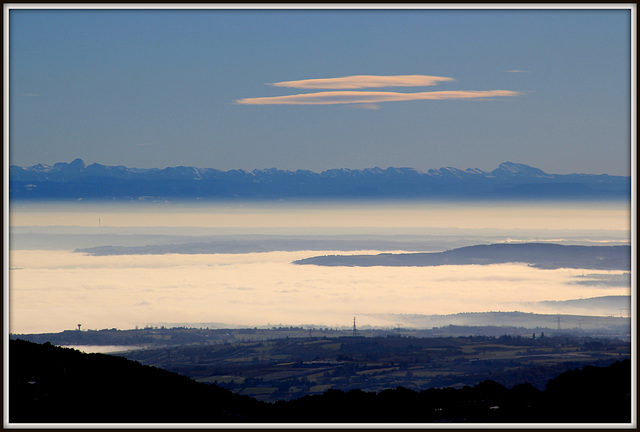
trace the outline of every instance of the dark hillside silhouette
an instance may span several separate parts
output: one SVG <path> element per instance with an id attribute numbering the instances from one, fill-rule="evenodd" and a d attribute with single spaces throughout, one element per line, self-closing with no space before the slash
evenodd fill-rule
<path id="1" fill-rule="evenodd" d="M 563 373 L 548 383 L 546 390 L 541 391 L 526 383 L 507 388 L 491 380 L 486 380 L 473 387 L 432 389 L 416 391 L 400 387 L 379 392 L 329 390 L 322 394 L 271 404 L 236 395 L 217 386 L 198 383 L 183 376 L 140 364 L 118 357 L 100 354 L 85 354 L 75 350 L 57 347 L 47 343 L 40 345 L 20 340 L 11 340 L 9 347 L 9 419 L 10 423 L 108 423 L 131 422 L 158 423 L 220 423 L 243 422 L 312 423 L 356 422 L 360 423 L 497 422 L 539 423 L 554 422 L 588 422 L 629 423 L 631 418 L 631 365 L 629 360 L 617 362 L 608 367 L 588 367 Z"/>
<path id="2" fill-rule="evenodd" d="M 263 404 L 247 397 L 240 396 L 221 388 L 198 383 L 184 376 L 130 361 L 120 357 L 101 354 L 86 354 L 76 350 L 58 347 L 47 343 L 40 345 L 20 340 L 11 340 L 9 352 L 10 371 L 9 390 L 9 422 L 85 423 L 106 422 L 230 422 L 247 421 L 250 417 L 259 414 Z"/>

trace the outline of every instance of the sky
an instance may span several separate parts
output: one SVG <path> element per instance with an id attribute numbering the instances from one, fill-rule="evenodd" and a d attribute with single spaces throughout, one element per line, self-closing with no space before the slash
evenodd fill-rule
<path id="1" fill-rule="evenodd" d="M 631 9 L 510 10 L 360 9 L 131 10 L 9 9 L 9 164 L 23 166 L 69 162 L 79 157 L 88 163 L 145 168 L 176 166 L 247 170 L 271 168 L 320 171 L 336 168 L 409 167 L 424 170 L 443 167 L 494 169 L 504 161 L 523 163 L 556 174 L 579 173 L 631 175 Z"/>

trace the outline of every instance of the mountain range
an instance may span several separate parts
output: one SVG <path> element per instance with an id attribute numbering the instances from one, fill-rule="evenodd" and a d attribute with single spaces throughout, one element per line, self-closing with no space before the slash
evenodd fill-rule
<path id="1" fill-rule="evenodd" d="M 631 177 L 588 174 L 548 174 L 537 168 L 518 163 L 506 162 L 489 172 L 474 168 L 464 170 L 448 167 L 423 171 L 411 168 L 332 169 L 320 173 L 306 170 L 295 171 L 272 169 L 246 171 L 188 167 L 184 166 L 144 169 L 102 165 L 97 163 L 88 165 L 80 158 L 68 163 L 42 164 L 26 167 L 11 165 L 9 169 L 9 191 L 11 200 L 90 199 L 188 199 L 271 199 L 294 198 L 413 198 L 458 199 L 627 199 L 630 194 Z"/>

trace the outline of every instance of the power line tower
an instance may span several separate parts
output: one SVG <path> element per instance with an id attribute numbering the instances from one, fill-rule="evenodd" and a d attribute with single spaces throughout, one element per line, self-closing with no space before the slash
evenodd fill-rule
<path id="1" fill-rule="evenodd" d="M 356 319 L 354 316 L 353 321 L 353 337 L 356 337 L 357 335 Z"/>

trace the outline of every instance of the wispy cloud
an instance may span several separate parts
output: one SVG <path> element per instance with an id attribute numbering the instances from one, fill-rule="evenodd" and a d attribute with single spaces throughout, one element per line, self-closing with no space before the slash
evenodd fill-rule
<path id="1" fill-rule="evenodd" d="M 489 91 L 444 91 L 411 93 L 381 92 L 345 91 L 323 92 L 271 97 L 247 98 L 237 100 L 235 103 L 249 105 L 319 105 L 342 104 L 372 104 L 384 102 L 424 100 L 469 99 L 474 99 L 517 96 L 523 93 L 505 90 L 491 90 Z"/>
<path id="2" fill-rule="evenodd" d="M 454 81 L 454 78 L 422 75 L 377 76 L 373 75 L 356 75 L 338 78 L 314 79 L 280 82 L 270 84 L 279 87 L 310 89 L 335 89 L 339 91 L 330 91 L 282 96 L 249 98 L 241 99 L 234 101 L 238 104 L 251 105 L 322 105 L 345 104 L 360 104 L 360 108 L 379 109 L 378 103 L 386 102 L 424 100 L 469 99 L 479 99 L 501 97 L 511 97 L 521 95 L 520 92 L 504 90 L 474 91 L 446 91 L 407 93 L 370 91 L 359 91 L 359 89 L 397 86 L 398 87 L 412 87 L 436 85 L 440 82 Z"/>
<path id="3" fill-rule="evenodd" d="M 417 75 L 384 76 L 364 75 L 351 76 L 336 78 L 299 80 L 274 83 L 269 85 L 280 87 L 307 89 L 359 89 L 363 88 L 396 87 L 405 87 L 428 86 L 435 85 L 440 82 L 449 81 L 454 81 L 454 78 L 445 77 Z"/>

